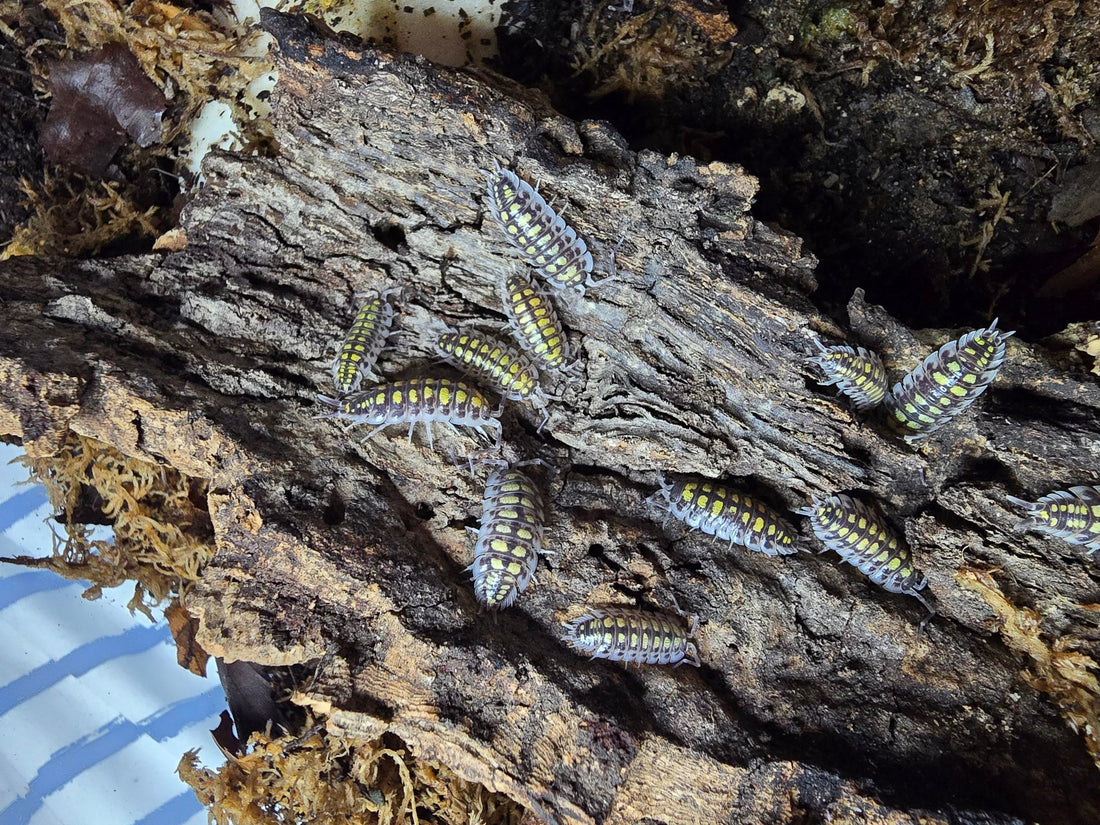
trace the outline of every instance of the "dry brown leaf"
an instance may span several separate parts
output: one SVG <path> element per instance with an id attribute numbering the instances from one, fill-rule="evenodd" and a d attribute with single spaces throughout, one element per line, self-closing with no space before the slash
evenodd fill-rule
<path id="1" fill-rule="evenodd" d="M 180 666 L 199 676 L 205 677 L 209 655 L 198 643 L 196 637 L 199 625 L 198 619 L 194 617 L 175 600 L 164 612 L 177 647 L 177 660 Z"/>

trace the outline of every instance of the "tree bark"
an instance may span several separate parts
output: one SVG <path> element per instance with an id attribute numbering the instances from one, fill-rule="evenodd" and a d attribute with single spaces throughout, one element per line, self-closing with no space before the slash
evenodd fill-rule
<path id="1" fill-rule="evenodd" d="M 805 365 L 815 337 L 876 348 L 896 378 L 960 330 L 912 332 L 855 296 L 845 330 L 813 307 L 814 261 L 793 237 L 752 219 L 756 180 L 737 166 L 631 151 L 606 123 L 569 121 L 505 80 L 434 68 L 422 60 L 318 40 L 286 17 L 267 17 L 280 49 L 273 119 L 277 156 L 214 155 L 205 162 L 206 184 L 182 214 L 188 245 L 178 252 L 90 261 L 16 259 L 3 264 L 0 432 L 21 439 L 29 454 L 49 455 L 70 430 L 210 482 L 209 505 L 218 547 L 187 607 L 201 618 L 200 643 L 214 656 L 273 665 L 314 662 L 317 676 L 298 696 L 347 736 L 399 735 L 413 750 L 516 800 L 550 822 L 1015 821 L 1094 823 L 1100 813 L 1097 752 L 1097 572 L 1082 548 L 1012 531 L 1019 515 L 1003 500 L 1096 481 L 1099 391 L 1072 333 L 1040 344 L 1013 338 L 998 382 L 973 410 L 914 451 L 873 418 L 855 416 Z M 556 296 L 581 366 L 561 382 L 544 431 L 536 411 L 509 404 L 503 416 L 507 457 L 545 460 L 550 555 L 540 561 L 536 584 L 499 617 L 479 611 L 466 574 L 483 482 L 447 456 L 469 453 L 474 441 L 436 429 L 436 449 L 394 427 L 366 443 L 319 418 L 331 357 L 365 290 L 402 286 L 397 333 L 380 366 L 388 377 L 440 372 L 431 348 L 432 321 L 502 323 L 498 283 L 521 264 L 486 211 L 483 170 L 499 160 L 562 205 L 606 272 L 620 237 L 619 276 L 581 297 Z M 919 603 L 874 587 L 831 555 L 766 558 L 682 529 L 647 502 L 659 470 L 728 479 L 790 511 L 817 495 L 857 490 L 874 499 L 911 545 L 940 613 L 918 639 Z M 560 624 L 586 604 L 670 605 L 700 614 L 701 668 L 629 668 L 582 658 L 562 646 Z"/>

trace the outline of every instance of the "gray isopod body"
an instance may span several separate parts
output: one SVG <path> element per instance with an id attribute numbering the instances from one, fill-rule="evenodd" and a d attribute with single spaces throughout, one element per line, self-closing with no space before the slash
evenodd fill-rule
<path id="1" fill-rule="evenodd" d="M 483 511 L 475 549 L 474 560 L 468 569 L 472 572 L 475 594 L 479 601 L 491 609 L 503 609 L 509 607 L 534 578 L 539 553 L 542 552 L 544 504 L 537 486 L 527 474 L 512 466 L 503 466 L 494 470 L 487 480 L 483 498 Z"/>
<path id="2" fill-rule="evenodd" d="M 655 613 L 632 608 L 607 607 L 589 609 L 586 613 L 565 624 L 565 641 L 571 648 L 592 658 L 601 658 L 628 663 L 673 665 L 677 666 L 685 662 L 697 667 L 701 665 L 694 639 L 699 617 L 683 614 Z"/>

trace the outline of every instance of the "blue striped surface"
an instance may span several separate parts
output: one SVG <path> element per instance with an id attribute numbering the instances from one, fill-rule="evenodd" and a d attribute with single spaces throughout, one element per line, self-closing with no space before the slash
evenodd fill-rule
<path id="1" fill-rule="evenodd" d="M 0 503 L 0 532 L 6 531 L 15 523 L 47 503 L 48 499 L 45 490 L 40 486 L 35 486 L 16 493 Z"/>
<path id="2" fill-rule="evenodd" d="M 183 753 L 198 747 L 214 766 L 223 761 L 209 734 L 226 703 L 217 679 L 202 679 L 180 668 L 167 624 L 131 616 L 125 607 L 133 587 L 129 584 L 95 602 L 81 599 L 88 584 L 68 581 L 51 572 L 0 563 L 0 749 L 0 823 L 39 825 L 97 822 L 142 825 L 205 825 L 206 812 L 174 772 Z M 0 556 L 49 556 L 52 550 L 51 509 L 42 487 L 18 485 L 27 478 L 25 468 L 7 463 L 22 452 L 18 448 L 0 444 Z M 96 537 L 109 538 L 108 527 Z"/>
<path id="3" fill-rule="evenodd" d="M 71 585 L 68 581 L 59 576 L 53 575 L 42 575 L 42 571 L 35 570 L 16 574 L 0 579 L 0 610 L 5 608 L 25 597 L 38 592 L 56 590 Z"/>

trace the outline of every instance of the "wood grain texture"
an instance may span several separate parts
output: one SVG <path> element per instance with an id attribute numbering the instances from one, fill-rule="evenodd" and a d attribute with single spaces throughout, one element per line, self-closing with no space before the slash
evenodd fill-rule
<path id="1" fill-rule="evenodd" d="M 201 619 L 200 642 L 211 655 L 268 664 L 315 663 L 317 676 L 298 699 L 328 713 L 333 729 L 369 737 L 390 730 L 419 752 L 518 800 L 544 819 L 566 823 L 874 821 L 1096 821 L 1100 784 L 1082 737 L 1066 725 L 1058 705 L 1070 700 L 1096 714 L 1088 683 L 1069 699 L 1034 683 L 1034 653 L 1002 640 L 1003 617 L 958 577 L 986 569 L 1010 605 L 1033 607 L 1039 617 L 1035 643 L 1097 658 L 1096 567 L 1079 549 L 1011 531 L 1017 518 L 1003 497 L 1096 481 L 1099 391 L 1069 336 L 1039 344 L 1011 338 L 1007 365 L 986 398 L 915 452 L 873 418 L 858 419 L 803 364 L 816 336 L 880 351 L 893 380 L 959 331 L 909 331 L 855 296 L 846 332 L 812 306 L 814 260 L 793 237 L 752 219 L 756 181 L 737 166 L 630 151 L 604 123 L 572 123 L 506 83 L 316 39 L 283 18 L 266 18 L 280 41 L 274 157 L 211 156 L 204 165 L 207 182 L 182 215 L 189 244 L 178 252 L 95 261 L 15 260 L 0 265 L 6 322 L 0 330 L 0 432 L 21 438 L 28 451 L 47 453 L 67 428 L 211 481 L 210 509 L 219 549 L 187 607 Z M 485 211 L 483 170 L 497 161 L 514 169 L 565 211 L 605 271 L 621 237 L 618 279 L 558 305 L 581 361 L 540 435 L 537 411 L 509 404 L 503 419 L 509 457 L 543 457 L 550 510 L 537 583 L 499 617 L 480 613 L 467 576 L 483 482 L 450 462 L 474 443 L 438 429 L 435 452 L 396 428 L 364 444 L 318 417 L 332 353 L 365 290 L 405 285 L 395 335 L 379 366 L 390 378 L 441 371 L 430 347 L 433 320 L 503 325 L 498 284 L 520 262 Z M 941 613 L 918 640 L 919 603 L 877 589 L 830 557 L 766 558 L 681 529 L 647 501 L 659 470 L 727 478 L 790 512 L 817 495 L 864 490 L 908 539 Z M 670 605 L 700 614 L 700 669 L 632 669 L 577 657 L 560 643 L 560 624 L 586 604 Z"/>

